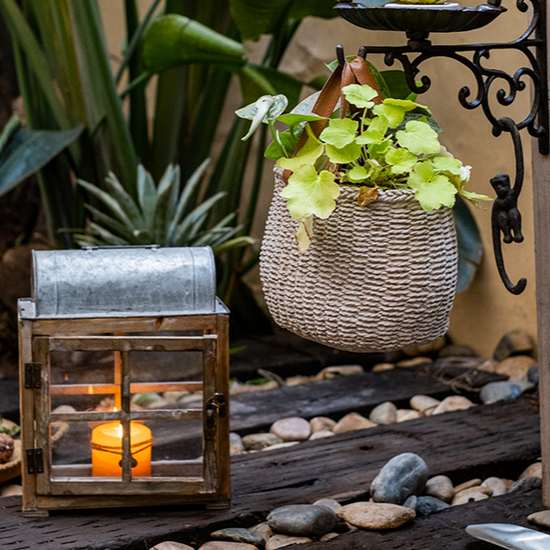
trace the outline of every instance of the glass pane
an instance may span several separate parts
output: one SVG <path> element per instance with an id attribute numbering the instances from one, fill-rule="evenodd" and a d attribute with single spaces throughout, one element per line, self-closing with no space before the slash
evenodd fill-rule
<path id="1" fill-rule="evenodd" d="M 50 426 L 50 443 L 52 464 L 51 475 L 52 480 L 57 480 L 78 477 L 92 477 L 92 461 L 91 434 L 92 430 L 89 424 L 85 422 L 52 422 Z"/>
<path id="2" fill-rule="evenodd" d="M 115 367 L 117 363 L 117 353 L 110 352 L 84 351 L 67 352 L 61 351 L 52 351 L 50 355 L 50 377 L 51 411 L 60 406 L 72 406 L 76 411 L 99 410 L 112 410 L 115 402 L 116 389 L 114 385 L 116 380 Z"/>
<path id="3" fill-rule="evenodd" d="M 132 399 L 132 403 L 144 409 L 202 409 L 202 352 L 194 351 L 134 351 L 129 354 Z"/>
<path id="4" fill-rule="evenodd" d="M 187 477 L 202 478 L 203 474 L 202 458 L 203 452 L 203 433 L 201 420 L 184 420 L 161 419 L 153 421 L 146 421 L 152 432 L 153 441 L 152 450 L 152 477 Z"/>

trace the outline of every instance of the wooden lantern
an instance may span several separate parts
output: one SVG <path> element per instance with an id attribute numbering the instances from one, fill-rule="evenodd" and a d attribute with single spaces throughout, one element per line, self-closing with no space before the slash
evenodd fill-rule
<path id="1" fill-rule="evenodd" d="M 208 247 L 186 248 L 122 247 L 61 251 L 34 251 L 33 298 L 19 300 L 21 417 L 23 460 L 23 516 L 42 516 L 55 509 L 116 507 L 153 505 L 204 504 L 211 509 L 230 506 L 228 379 L 228 309 L 215 297 L 215 273 L 212 252 Z M 146 407 L 151 397 L 157 401 Z"/>

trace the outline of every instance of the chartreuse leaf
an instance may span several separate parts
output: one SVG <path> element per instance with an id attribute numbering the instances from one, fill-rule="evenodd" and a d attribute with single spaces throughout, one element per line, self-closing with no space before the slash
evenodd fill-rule
<path id="1" fill-rule="evenodd" d="M 335 175 L 325 169 L 318 174 L 312 165 L 305 165 L 298 169 L 290 176 L 288 185 L 280 192 L 280 196 L 288 199 L 288 208 L 293 219 L 303 219 L 308 217 L 314 215 L 322 219 L 328 218 L 335 208 L 336 204 L 334 199 L 338 197 L 340 193 L 340 187 L 335 181 Z"/>
<path id="2" fill-rule="evenodd" d="M 296 156 L 292 158 L 281 158 L 277 161 L 276 166 L 295 171 L 303 165 L 313 165 L 318 158 L 324 153 L 325 146 L 310 133 L 308 139 L 305 144 L 300 150 Z"/>
<path id="3" fill-rule="evenodd" d="M 298 247 L 300 252 L 305 252 L 309 247 L 311 243 L 313 236 L 313 215 L 301 220 L 296 234 L 296 238 L 298 243 Z"/>
<path id="4" fill-rule="evenodd" d="M 411 121 L 406 124 L 406 130 L 396 132 L 396 138 L 399 145 L 406 148 L 415 155 L 426 154 L 434 154 L 440 151 L 440 146 L 436 132 L 429 127 L 428 123 L 417 121 Z"/>
<path id="5" fill-rule="evenodd" d="M 466 189 L 461 189 L 459 192 L 460 195 L 469 201 L 475 206 L 479 208 L 480 206 L 477 200 L 488 201 L 492 201 L 492 198 L 485 195 L 472 192 L 464 190 Z"/>
<path id="6" fill-rule="evenodd" d="M 368 173 L 367 169 L 363 166 L 355 166 L 346 172 L 346 177 L 350 182 L 355 183 L 360 183 L 364 181 L 367 177 Z"/>
<path id="7" fill-rule="evenodd" d="M 418 159 L 416 155 L 404 148 L 397 149 L 392 147 L 392 148 L 388 150 L 385 156 L 386 161 L 391 167 L 392 174 L 403 174 L 411 171 Z"/>
<path id="8" fill-rule="evenodd" d="M 378 159 L 386 154 L 387 150 L 392 147 L 390 139 L 387 139 L 381 142 L 375 142 L 368 145 L 367 150 L 369 156 L 373 159 Z"/>
<path id="9" fill-rule="evenodd" d="M 378 116 L 384 116 L 388 119 L 389 124 L 392 128 L 396 128 L 403 120 L 405 114 L 405 110 L 403 107 L 387 104 L 386 105 L 386 99 L 383 104 L 373 106 L 373 113 Z"/>
<path id="10" fill-rule="evenodd" d="M 429 161 L 424 161 L 416 164 L 408 180 L 409 186 L 415 190 L 415 196 L 425 211 L 436 209 L 442 206 L 452 207 L 455 202 L 455 196 L 457 192 L 457 188 L 452 184 L 446 176 L 436 174 L 433 167 Z"/>
<path id="11" fill-rule="evenodd" d="M 368 127 L 368 129 L 361 134 L 356 140 L 358 144 L 362 145 L 381 142 L 384 138 L 387 131 L 389 127 L 389 123 L 387 117 L 383 116 L 376 116 L 372 121 Z"/>
<path id="12" fill-rule="evenodd" d="M 356 160 L 362 155 L 361 146 L 355 142 L 353 142 L 341 148 L 335 147 L 328 144 L 325 146 L 327 155 L 330 161 L 337 164 L 346 164 Z"/>
<path id="13" fill-rule="evenodd" d="M 384 100 L 384 104 L 392 106 L 401 107 L 406 111 L 415 111 L 419 112 L 421 111 L 426 115 L 431 117 L 432 113 L 428 107 L 407 99 L 401 99 L 389 98 Z"/>
<path id="14" fill-rule="evenodd" d="M 375 105 L 371 100 L 378 96 L 378 92 L 369 86 L 367 85 L 350 84 L 350 85 L 343 87 L 342 90 L 348 102 L 359 108 L 371 108 Z"/>
<path id="15" fill-rule="evenodd" d="M 454 158 L 448 157 L 436 157 L 430 160 L 436 171 L 442 172 L 448 172 L 451 174 L 459 176 L 461 175 L 461 171 L 462 165 L 460 161 Z"/>
<path id="16" fill-rule="evenodd" d="M 342 148 L 351 143 L 355 140 L 356 133 L 358 129 L 358 121 L 345 118 L 343 119 L 334 119 L 329 122 L 327 126 L 320 135 L 320 139 L 326 143 L 338 148 Z"/>

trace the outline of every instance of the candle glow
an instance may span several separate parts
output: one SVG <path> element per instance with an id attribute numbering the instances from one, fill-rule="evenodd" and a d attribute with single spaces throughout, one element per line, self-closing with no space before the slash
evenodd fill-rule
<path id="1" fill-rule="evenodd" d="M 121 465 L 123 428 L 120 422 L 111 422 L 113 423 L 102 424 L 93 429 L 91 438 L 92 460 L 92 477 L 122 477 L 122 469 Z M 135 462 L 131 470 L 132 477 L 151 477 L 151 453 L 152 441 L 151 430 L 144 425 L 136 422 L 131 422 L 130 429 L 131 457 Z"/>

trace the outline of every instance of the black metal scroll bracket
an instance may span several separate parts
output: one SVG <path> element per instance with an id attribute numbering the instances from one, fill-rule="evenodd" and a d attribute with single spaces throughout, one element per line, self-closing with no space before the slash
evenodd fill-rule
<path id="1" fill-rule="evenodd" d="M 492 229 L 494 253 L 499 274 L 507 290 L 514 294 L 520 294 L 525 288 L 527 279 L 521 278 L 515 286 L 510 280 L 505 270 L 501 242 L 501 233 L 503 243 L 522 242 L 521 225 L 521 216 L 517 207 L 517 202 L 524 179 L 524 164 L 520 130 L 526 128 L 529 134 L 538 139 L 540 155 L 548 155 L 550 151 L 549 141 L 546 30 L 546 9 L 545 0 L 528 0 L 533 8 L 533 14 L 526 31 L 517 39 L 507 43 L 490 43 L 459 45 L 432 45 L 428 39 L 416 40 L 411 38 L 406 46 L 392 47 L 364 46 L 358 52 L 364 58 L 369 54 L 384 54 L 385 65 L 392 66 L 397 59 L 403 67 L 409 88 L 417 94 L 425 93 L 431 86 L 430 78 L 424 75 L 416 82 L 420 64 L 429 59 L 439 57 L 454 59 L 469 69 L 475 77 L 477 90 L 474 98 L 470 101 L 471 91 L 467 85 L 459 89 L 458 98 L 461 105 L 469 110 L 481 107 L 492 126 L 493 135 L 498 136 L 503 132 L 509 133 L 512 138 L 516 162 L 515 182 L 511 188 L 508 174 L 498 174 L 490 181 L 497 194 L 492 210 Z M 509 89 L 498 88 L 495 95 L 499 104 L 506 107 L 513 103 L 518 93 L 526 89 L 525 77 L 531 80 L 533 90 L 529 114 L 519 122 L 507 117 L 496 118 L 488 101 L 493 83 L 500 81 Z M 520 68 L 512 75 L 498 69 L 487 68 L 484 64 L 494 50 L 517 50 L 527 58 L 528 66 Z M 516 0 L 516 8 L 523 13 L 528 10 L 527 0 Z M 489 4 L 498 7 L 502 0 L 489 0 Z M 463 54 L 472 53 L 471 59 Z"/>

